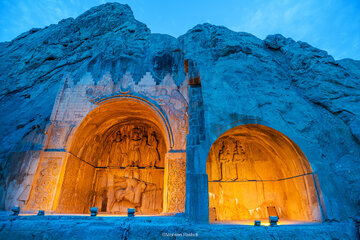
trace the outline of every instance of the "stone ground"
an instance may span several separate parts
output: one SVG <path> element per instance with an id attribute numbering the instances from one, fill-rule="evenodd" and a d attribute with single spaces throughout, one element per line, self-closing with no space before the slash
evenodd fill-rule
<path id="1" fill-rule="evenodd" d="M 195 225 L 191 224 L 181 217 L 158 217 L 140 216 L 133 218 L 114 216 L 115 217 L 105 216 L 95 217 L 76 215 L 56 215 L 40 216 L 28 215 L 15 217 L 9 215 L 8 211 L 0 213 L 0 239 L 80 239 L 84 240 L 89 239 L 196 239 L 279 239 L 283 240 L 288 239 L 294 240 L 301 239 L 359 239 L 358 233 L 353 222 L 332 222 L 296 225 L 283 225 L 275 227 L 268 227 L 266 226 L 256 227 L 248 225 L 223 225 L 219 224 L 199 225 Z"/>

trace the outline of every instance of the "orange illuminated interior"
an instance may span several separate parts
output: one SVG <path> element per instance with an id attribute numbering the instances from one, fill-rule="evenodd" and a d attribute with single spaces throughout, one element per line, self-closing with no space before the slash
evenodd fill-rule
<path id="1" fill-rule="evenodd" d="M 74 214 L 88 213 L 91 206 L 98 206 L 100 214 L 124 215 L 128 208 L 136 208 L 136 214 L 153 215 L 162 214 L 166 204 L 163 200 L 166 184 L 164 180 L 165 162 L 165 155 L 169 146 L 169 140 L 166 134 L 166 127 L 161 119 L 161 115 L 153 109 L 141 101 L 130 99 L 126 99 L 119 101 L 107 101 L 95 109 L 86 116 L 70 140 L 67 149 L 69 153 L 66 161 L 66 165 L 61 175 L 58 190 L 55 197 L 54 208 L 57 213 L 69 213 Z M 122 152 L 121 147 L 127 148 L 126 152 Z M 150 162 L 149 158 L 154 159 L 154 163 Z M 136 163 L 131 161 L 136 158 Z"/>
<path id="2" fill-rule="evenodd" d="M 279 224 L 292 222 L 321 221 L 321 215 L 311 167 L 306 157 L 297 145 L 282 133 L 266 126 L 255 124 L 248 124 L 236 127 L 226 132 L 217 139 L 212 146 L 207 159 L 207 172 L 209 179 L 209 203 L 210 221 L 225 222 L 243 224 L 254 224 L 253 220 L 262 220 L 268 223 L 268 217 L 267 207 L 274 206 L 279 216 Z"/>

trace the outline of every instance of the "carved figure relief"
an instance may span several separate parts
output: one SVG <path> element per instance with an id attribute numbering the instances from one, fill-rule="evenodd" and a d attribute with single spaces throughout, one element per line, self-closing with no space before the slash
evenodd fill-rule
<path id="1" fill-rule="evenodd" d="M 116 134 L 115 138 L 112 142 L 111 145 L 110 156 L 114 156 L 110 160 L 109 164 L 110 166 L 123 167 L 127 167 L 128 165 L 127 161 L 128 157 L 127 147 L 128 143 L 128 139 L 126 135 L 122 135 L 120 131 L 117 131 Z"/>
<path id="2" fill-rule="evenodd" d="M 97 182 L 94 193 L 93 202 L 93 206 L 97 206 L 102 212 L 115 213 L 126 213 L 128 208 L 135 208 L 137 213 L 146 214 L 157 214 L 162 212 L 163 178 L 163 169 L 140 169 L 133 167 L 123 169 L 97 170 Z"/>
<path id="3" fill-rule="evenodd" d="M 143 162 L 143 166 L 148 167 L 155 167 L 156 165 L 156 163 L 158 163 L 160 159 L 159 157 L 158 146 L 158 141 L 156 138 L 156 133 L 154 132 L 152 132 L 148 140 L 147 145 L 145 145 L 147 154 Z"/>
<path id="4" fill-rule="evenodd" d="M 126 213 L 128 208 L 135 208 L 137 213 L 152 214 L 157 214 L 162 212 L 164 171 L 164 161 L 166 149 L 164 140 L 158 129 L 149 125 L 142 123 L 124 124 L 113 127 L 109 132 L 108 136 L 103 138 L 104 149 L 100 156 L 107 155 L 108 162 L 104 170 L 100 169 L 96 170 L 96 183 L 94 188 L 93 201 L 93 205 L 98 207 L 102 212 L 115 213 Z"/>
<path id="5" fill-rule="evenodd" d="M 233 163 L 233 158 L 234 154 L 235 153 L 231 152 L 230 147 L 223 142 L 222 148 L 220 149 L 219 154 L 219 159 L 221 171 L 221 180 L 225 181 L 229 181 L 236 180 L 237 178 L 237 176 L 234 161 Z"/>
<path id="6" fill-rule="evenodd" d="M 236 142 L 236 143 L 233 156 L 233 162 L 235 163 L 236 167 L 236 172 L 237 178 L 235 179 L 242 180 L 246 180 L 245 174 L 246 170 L 245 172 L 246 165 L 245 167 L 246 159 L 246 154 L 243 146 L 237 141 Z"/>
<path id="7" fill-rule="evenodd" d="M 111 167 L 122 167 L 120 168 L 133 167 L 149 168 L 163 167 L 164 161 L 164 155 L 161 159 L 160 152 L 165 155 L 165 147 L 164 142 L 159 133 L 150 127 L 146 126 L 126 125 L 121 127 L 109 138 L 113 139 L 106 145 L 110 146 L 107 153 L 108 155 L 108 165 Z"/>
<path id="8" fill-rule="evenodd" d="M 141 157 L 140 148 L 144 148 L 146 141 L 145 136 L 144 139 L 141 130 L 137 127 L 136 127 L 132 129 L 132 137 L 130 141 L 129 157 L 128 161 L 129 161 L 128 165 L 131 167 L 139 166 L 138 165 L 141 160 Z"/>
<path id="9" fill-rule="evenodd" d="M 117 180 L 118 187 L 114 192 L 114 196 L 112 202 L 110 206 L 110 211 L 113 211 L 114 205 L 115 203 L 119 203 L 123 206 L 122 202 L 127 202 L 129 206 L 130 205 L 135 208 L 139 208 L 141 205 L 141 198 L 146 186 L 145 182 L 142 181 L 137 178 L 136 178 L 134 170 L 130 172 L 126 172 L 124 177 Z"/>
<path id="10" fill-rule="evenodd" d="M 233 138 L 225 138 L 215 144 L 212 149 L 208 160 L 209 168 L 209 179 L 216 181 L 242 181 L 248 179 L 247 172 L 252 169 L 252 164 L 247 158 L 247 154 L 245 146 L 241 140 Z"/>

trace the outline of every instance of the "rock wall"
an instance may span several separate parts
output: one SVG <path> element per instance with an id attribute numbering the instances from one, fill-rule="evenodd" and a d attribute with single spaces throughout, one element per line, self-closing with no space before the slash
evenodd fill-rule
<path id="1" fill-rule="evenodd" d="M 208 143 L 204 143 L 204 149 L 209 149 L 212 143 L 225 131 L 241 124 L 250 123 L 262 124 L 280 131 L 291 139 L 302 149 L 310 163 L 314 172 L 318 173 L 320 183 L 324 196 L 328 218 L 342 218 L 359 214 L 359 199 L 360 189 L 358 185 L 359 179 L 359 140 L 360 88 L 359 61 L 349 59 L 336 61 L 324 51 L 312 47 L 308 44 L 278 35 L 270 35 L 263 41 L 247 33 L 237 33 L 223 27 L 219 27 L 204 23 L 195 27 L 179 38 L 187 59 L 195 59 L 200 72 L 205 110 L 205 121 Z"/>
<path id="2" fill-rule="evenodd" d="M 45 128 L 49 121 L 57 93 L 66 74 L 73 79 L 80 79 L 85 73 L 90 73 L 96 83 L 109 71 L 116 83 L 129 71 L 136 83 L 149 71 L 158 84 L 169 72 L 179 87 L 185 76 L 184 59 L 189 59 L 196 65 L 200 75 L 204 108 L 205 130 L 205 139 L 202 143 L 201 160 L 200 164 L 205 174 L 207 155 L 213 142 L 224 132 L 236 126 L 247 123 L 262 124 L 280 131 L 295 142 L 302 150 L 319 178 L 328 218 L 341 219 L 359 215 L 360 209 L 360 163 L 360 61 L 347 59 L 336 61 L 324 51 L 315 48 L 304 42 L 298 42 L 280 35 L 270 35 L 263 41 L 248 33 L 234 32 L 226 28 L 208 24 L 198 25 L 177 39 L 167 35 L 153 34 L 145 25 L 134 19 L 130 6 L 113 3 L 109 3 L 91 9 L 75 19 L 69 18 L 42 29 L 32 29 L 9 42 L 0 43 L 0 112 L 1 132 L 0 157 L 1 161 L 0 176 L 0 208 L 7 209 L 22 199 L 21 194 L 31 182 L 34 172 L 31 161 L 32 156 L 44 146 Z"/>

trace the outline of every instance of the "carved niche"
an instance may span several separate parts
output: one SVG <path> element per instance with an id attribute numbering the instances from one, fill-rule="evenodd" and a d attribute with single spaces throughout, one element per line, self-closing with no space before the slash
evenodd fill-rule
<path id="1" fill-rule="evenodd" d="M 103 158 L 98 163 L 106 169 L 97 169 L 95 188 L 93 199 L 93 205 L 99 207 L 101 212 L 116 213 L 126 213 L 128 208 L 135 208 L 137 213 L 146 214 L 158 214 L 162 212 L 163 200 L 164 164 L 166 149 L 165 143 L 159 130 L 146 124 L 137 123 L 139 124 L 125 124 L 112 129 L 111 133 L 105 141 L 103 153 L 99 155 Z"/>

